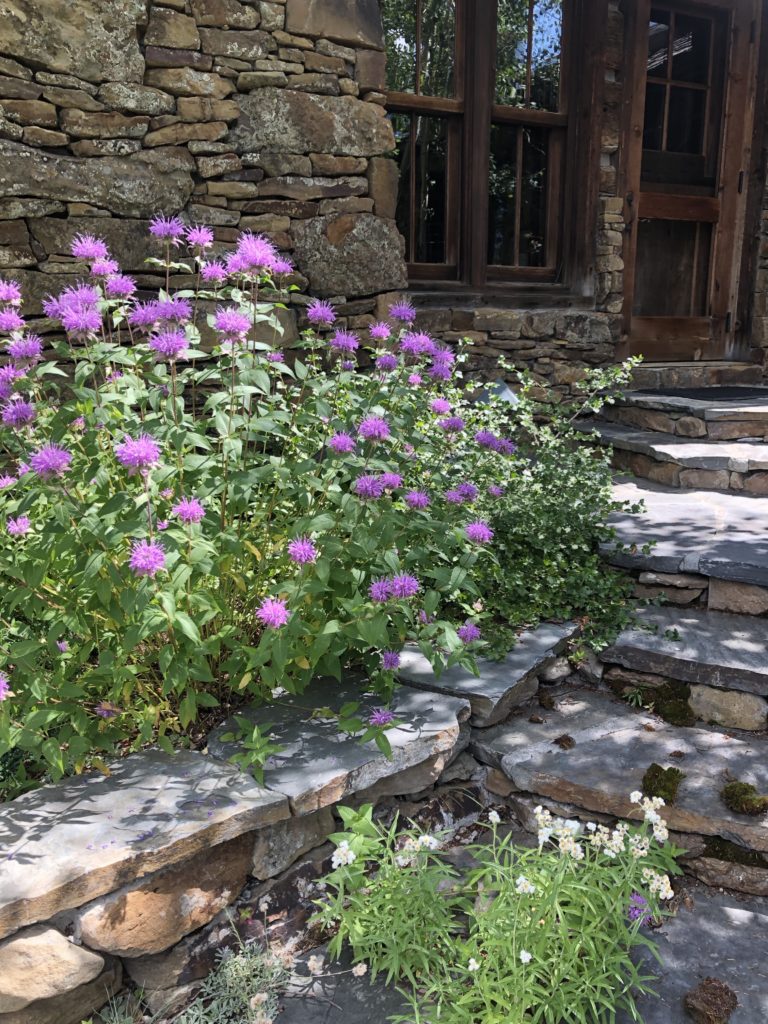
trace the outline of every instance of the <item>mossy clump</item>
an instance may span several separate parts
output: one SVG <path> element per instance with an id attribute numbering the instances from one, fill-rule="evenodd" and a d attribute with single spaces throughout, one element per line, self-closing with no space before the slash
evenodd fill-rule
<path id="1" fill-rule="evenodd" d="M 704 852 L 705 857 L 755 868 L 768 869 L 768 856 L 755 851 L 749 850 L 718 836 L 706 837 Z"/>
<path id="2" fill-rule="evenodd" d="M 679 787 L 686 775 L 683 771 L 675 767 L 663 768 L 658 763 L 652 763 L 646 771 L 642 779 L 641 788 L 644 795 L 648 797 L 660 797 L 669 805 L 675 802 Z"/>
<path id="3" fill-rule="evenodd" d="M 684 1004 L 687 1014 L 698 1024 L 728 1024 L 731 1016 L 738 1006 L 738 997 L 732 988 L 718 979 L 707 976 L 697 987 L 686 994 L 684 998 Z"/>
<path id="4" fill-rule="evenodd" d="M 629 687 L 620 679 L 609 680 L 608 685 L 616 695 L 626 699 L 629 694 L 639 693 L 641 700 L 632 702 L 651 710 L 665 721 L 676 726 L 689 727 L 695 725 L 696 717 L 688 702 L 690 695 L 690 686 L 682 681 L 668 680 L 662 685 Z"/>
<path id="5" fill-rule="evenodd" d="M 761 796 L 752 784 L 735 781 L 726 784 L 721 791 L 721 797 L 726 806 L 735 813 L 753 816 L 760 816 L 768 812 L 768 796 Z"/>

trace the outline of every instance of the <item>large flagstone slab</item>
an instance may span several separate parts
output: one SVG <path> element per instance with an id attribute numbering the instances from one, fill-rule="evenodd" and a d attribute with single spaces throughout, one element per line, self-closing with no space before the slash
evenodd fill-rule
<path id="1" fill-rule="evenodd" d="M 231 766 L 189 751 L 170 756 L 157 750 L 133 755 L 113 765 L 109 778 L 95 773 L 40 788 L 0 808 L 0 937 L 65 910 L 75 908 L 144 875 L 188 858 L 200 851 L 290 816 L 287 800 L 281 794 L 261 788 L 252 778 Z"/>

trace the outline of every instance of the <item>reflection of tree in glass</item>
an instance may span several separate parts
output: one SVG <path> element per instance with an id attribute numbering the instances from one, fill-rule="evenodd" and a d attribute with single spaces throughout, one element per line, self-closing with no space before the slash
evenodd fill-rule
<path id="1" fill-rule="evenodd" d="M 498 6 L 496 94 L 496 103 L 556 110 L 559 104 L 559 84 L 562 18 L 562 0 L 499 0 Z M 530 95 L 527 94 L 530 68 Z"/>
<path id="2" fill-rule="evenodd" d="M 424 95 L 451 96 L 454 90 L 453 72 L 455 57 L 455 0 L 382 0 L 381 6 L 386 40 L 388 86 L 391 91 L 406 92 L 416 91 Z M 416 89 L 416 51 L 417 17 L 421 28 L 420 81 Z"/>

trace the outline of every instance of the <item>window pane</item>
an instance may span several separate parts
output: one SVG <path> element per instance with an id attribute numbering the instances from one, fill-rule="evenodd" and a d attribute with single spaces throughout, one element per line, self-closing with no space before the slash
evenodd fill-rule
<path id="1" fill-rule="evenodd" d="M 491 132 L 491 156 L 490 169 L 488 261 L 492 266 L 507 266 L 541 267 L 546 265 L 547 173 L 548 131 L 540 128 L 493 125 Z"/>
<path id="2" fill-rule="evenodd" d="M 411 149 L 411 115 L 393 114 L 391 119 L 395 137 L 395 149 L 394 156 L 399 168 L 399 177 L 398 194 L 396 208 L 396 221 L 398 229 L 405 239 L 406 247 L 405 257 L 407 261 L 411 261 L 411 165 L 412 158 Z"/>
<path id="3" fill-rule="evenodd" d="M 538 108 L 555 111 L 559 109 L 560 66 L 562 26 L 562 0 L 537 0 L 533 6 L 533 18 L 531 48 L 531 105 Z"/>
<path id="4" fill-rule="evenodd" d="M 706 91 L 682 88 L 670 86 L 666 152 L 697 154 L 703 153 L 704 120 Z"/>
<path id="5" fill-rule="evenodd" d="M 700 18 L 689 17 L 680 14 L 676 16 L 673 46 L 673 55 L 672 78 L 676 80 L 704 84 L 708 83 L 710 58 L 710 22 Z"/>
<path id="6" fill-rule="evenodd" d="M 397 2 L 393 0 L 383 0 L 381 7 L 385 35 L 387 64 L 387 82 L 389 90 L 399 92 L 414 92 L 416 81 L 416 36 L 417 4 Z"/>
<path id="7" fill-rule="evenodd" d="M 646 87 L 646 95 L 643 142 L 644 149 L 661 151 L 663 146 L 664 110 L 666 95 L 666 86 L 660 84 L 648 83 Z"/>
<path id="8" fill-rule="evenodd" d="M 455 0 L 421 0 L 421 40 L 419 92 L 425 95 L 442 96 L 454 96 L 455 36 Z"/>
<path id="9" fill-rule="evenodd" d="M 443 118 L 414 117 L 416 137 L 415 149 L 416 159 L 415 197 L 416 203 L 415 248 L 415 261 L 427 263 L 445 263 L 446 248 L 445 243 L 447 185 L 447 123 Z"/>
<path id="10" fill-rule="evenodd" d="M 652 9 L 649 24 L 647 74 L 651 77 L 667 79 L 668 75 L 668 53 L 669 47 L 670 17 L 668 12 Z"/>
<path id="11" fill-rule="evenodd" d="M 529 20 L 529 0 L 499 0 L 497 23 L 497 56 L 495 101 L 500 104 L 519 106 L 525 105 L 527 101 L 528 32 Z"/>
<path id="12" fill-rule="evenodd" d="M 562 0 L 499 0 L 497 24 L 497 60 L 495 102 L 503 105 L 526 106 L 550 110 L 559 110 L 560 67 L 562 28 Z"/>

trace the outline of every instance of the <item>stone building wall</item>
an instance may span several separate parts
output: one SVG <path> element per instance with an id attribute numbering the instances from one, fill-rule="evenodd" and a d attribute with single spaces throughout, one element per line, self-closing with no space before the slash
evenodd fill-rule
<path id="1" fill-rule="evenodd" d="M 393 221 L 397 170 L 389 157 L 395 141 L 383 107 L 384 67 L 381 25 L 375 0 L 92 0 L 7 0 L 0 29 L 0 271 L 23 282 L 27 315 L 40 316 L 42 298 L 85 271 L 69 254 L 70 240 L 79 231 L 103 236 L 125 271 L 136 274 L 142 288 L 161 284 L 146 267 L 148 217 L 183 211 L 191 222 L 210 225 L 223 246 L 245 228 L 268 235 L 298 266 L 284 339 L 295 337 L 309 293 L 334 298 L 352 326 L 361 326 L 374 307 L 374 295 L 406 286 L 402 242 Z"/>

